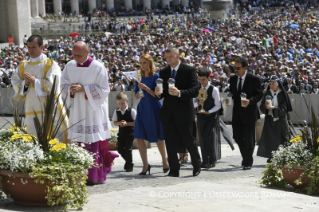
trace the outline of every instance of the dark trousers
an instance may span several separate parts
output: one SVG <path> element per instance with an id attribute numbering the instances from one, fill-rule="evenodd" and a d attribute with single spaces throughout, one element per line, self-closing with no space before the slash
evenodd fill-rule
<path id="1" fill-rule="evenodd" d="M 185 145 L 186 148 L 190 154 L 191 158 L 192 166 L 193 164 L 194 169 L 200 168 L 201 163 L 201 159 L 195 142 L 193 136 L 193 122 L 185 123 L 179 124 L 181 123 L 176 123 L 172 115 L 171 117 L 167 123 L 163 123 L 163 129 L 165 138 L 165 142 L 168 156 L 168 160 L 170 167 L 171 172 L 178 172 L 180 168 L 180 164 L 179 163 L 177 154 L 178 146 L 178 139 L 182 141 Z"/>
<path id="2" fill-rule="evenodd" d="M 201 149 L 202 158 L 203 164 L 211 164 L 216 162 L 217 161 L 215 151 L 216 144 L 215 146 L 214 142 L 218 142 L 217 139 L 217 134 L 215 129 L 217 118 L 217 114 L 216 117 L 208 120 L 202 119 L 198 117 L 197 120 L 198 131 Z"/>
<path id="3" fill-rule="evenodd" d="M 134 163 L 133 165 L 132 152 L 132 145 L 134 138 L 134 136 L 129 136 L 124 138 L 118 137 L 118 152 L 123 158 L 126 162 L 124 166 L 124 169 L 129 169 L 133 168 Z"/>
<path id="4" fill-rule="evenodd" d="M 188 152 L 184 143 L 181 139 L 182 138 L 178 137 L 178 153 L 182 153 L 187 154 Z M 196 143 L 196 138 L 197 130 L 196 123 L 197 122 L 193 121 L 193 138 L 195 141 Z"/>
<path id="5" fill-rule="evenodd" d="M 252 166 L 253 162 L 253 155 L 255 144 L 255 123 L 247 125 L 240 123 L 232 125 L 233 129 L 233 137 L 235 141 L 238 145 L 243 159 L 242 162 L 242 166 Z"/>

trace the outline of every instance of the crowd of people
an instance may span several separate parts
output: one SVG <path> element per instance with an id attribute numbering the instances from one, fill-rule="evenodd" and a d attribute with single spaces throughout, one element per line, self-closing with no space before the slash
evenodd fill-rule
<path id="1" fill-rule="evenodd" d="M 241 56 L 248 58 L 249 62 L 248 71 L 258 76 L 265 89 L 268 85 L 264 82 L 268 76 L 276 74 L 283 82 L 284 86 L 287 86 L 290 93 L 318 93 L 319 71 L 319 44 L 317 35 L 319 28 L 319 14 L 315 8 L 310 7 L 305 11 L 301 11 L 302 6 L 291 4 L 284 8 L 271 8 L 260 11 L 238 13 L 236 10 L 232 11 L 231 19 L 217 20 L 210 18 L 206 13 L 196 14 L 194 18 L 189 15 L 180 15 L 170 19 L 166 18 L 158 19 L 142 22 L 124 21 L 116 23 L 108 21 L 100 24 L 102 26 L 116 28 L 120 34 L 114 35 L 108 35 L 104 34 L 73 37 L 63 37 L 51 40 L 45 46 L 44 52 L 49 57 L 58 62 L 62 70 L 67 62 L 73 59 L 71 48 L 75 42 L 81 40 L 87 42 L 91 48 L 90 56 L 104 64 L 109 71 L 112 90 L 131 90 L 136 80 L 132 77 L 126 76 L 125 72 L 139 70 L 139 55 L 148 54 L 153 57 L 157 71 L 168 65 L 163 56 L 165 49 L 170 45 L 177 45 L 181 52 L 181 61 L 194 67 L 197 71 L 204 68 L 211 71 L 211 80 L 214 85 L 219 87 L 222 92 L 227 90 L 229 84 L 228 80 L 235 70 L 233 62 L 236 57 Z M 8 48 L 2 49 L 0 63 L 2 67 L 0 73 L 3 83 L 10 87 L 10 80 L 6 80 L 7 76 L 11 77 L 16 67 L 24 60 L 28 58 L 27 46 L 21 48 L 13 45 Z"/>

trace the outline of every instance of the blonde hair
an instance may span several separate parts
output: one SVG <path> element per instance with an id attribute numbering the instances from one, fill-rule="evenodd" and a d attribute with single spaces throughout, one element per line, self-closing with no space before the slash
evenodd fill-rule
<path id="1" fill-rule="evenodd" d="M 146 54 L 142 55 L 141 55 L 139 59 L 142 60 L 140 59 L 144 59 L 148 62 L 150 71 L 150 76 L 153 76 L 155 72 L 155 68 L 154 64 L 153 59 L 150 55 Z M 145 76 L 145 70 L 144 72 L 141 68 L 140 71 L 141 69 L 141 74 L 144 78 Z"/>
<path id="2" fill-rule="evenodd" d="M 120 100 L 125 99 L 123 100 L 128 100 L 128 98 L 126 94 L 122 92 L 121 91 L 118 95 L 117 93 L 116 100 Z"/>

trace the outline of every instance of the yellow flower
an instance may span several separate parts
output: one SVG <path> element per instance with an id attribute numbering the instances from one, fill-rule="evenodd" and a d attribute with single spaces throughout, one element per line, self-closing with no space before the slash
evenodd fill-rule
<path id="1" fill-rule="evenodd" d="M 54 145 L 54 144 L 58 143 L 58 139 L 56 137 L 55 139 L 51 139 L 49 142 L 50 145 Z"/>
<path id="2" fill-rule="evenodd" d="M 112 129 L 109 131 L 114 132 L 115 132 L 115 129 Z"/>
<path id="3" fill-rule="evenodd" d="M 17 128 L 15 124 L 10 128 L 10 132 L 19 131 L 20 131 L 20 128 L 18 126 Z"/>
<path id="4" fill-rule="evenodd" d="M 65 149 L 66 148 L 66 144 L 64 143 L 57 143 L 57 144 L 53 146 L 50 150 L 51 151 L 60 151 L 61 149 Z"/>
<path id="5" fill-rule="evenodd" d="M 27 134 L 23 135 L 22 137 L 27 143 L 34 139 L 35 137 L 31 135 Z"/>
<path id="6" fill-rule="evenodd" d="M 22 138 L 23 135 L 20 133 L 18 134 L 16 134 L 12 135 L 10 139 L 12 140 Z"/>
<path id="7" fill-rule="evenodd" d="M 298 135 L 296 136 L 289 141 L 292 143 L 298 143 L 302 140 L 302 136 L 300 135 Z"/>

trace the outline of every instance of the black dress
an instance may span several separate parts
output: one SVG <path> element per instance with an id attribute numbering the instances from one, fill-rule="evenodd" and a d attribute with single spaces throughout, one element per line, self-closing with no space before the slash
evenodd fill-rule
<path id="1" fill-rule="evenodd" d="M 278 107 L 272 110 L 273 112 L 273 116 L 269 115 L 269 110 L 265 108 L 265 97 L 268 95 L 272 96 L 270 91 L 267 90 L 262 100 L 260 107 L 261 112 L 265 113 L 265 118 L 264 125 L 257 153 L 257 157 L 258 156 L 269 158 L 272 158 L 272 151 L 276 151 L 280 145 L 289 142 L 289 135 L 288 124 L 289 116 L 287 107 L 287 103 L 285 95 L 285 89 L 278 93 Z M 274 121 L 274 118 L 280 118 L 276 121 Z"/>

